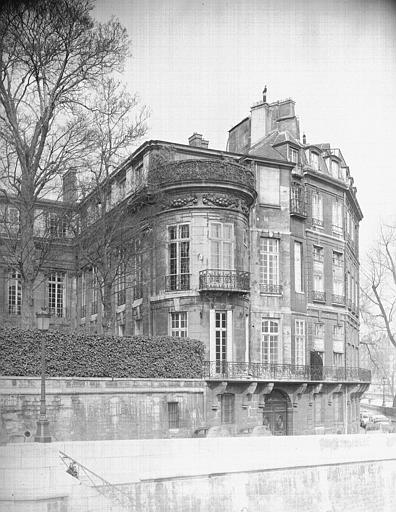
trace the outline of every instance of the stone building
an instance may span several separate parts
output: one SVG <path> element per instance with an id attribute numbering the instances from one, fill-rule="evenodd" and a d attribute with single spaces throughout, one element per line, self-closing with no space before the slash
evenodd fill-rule
<path id="1" fill-rule="evenodd" d="M 185 336 L 202 340 L 206 347 L 205 379 L 207 387 L 205 419 L 208 425 L 226 424 L 234 434 L 264 422 L 274 434 L 301 434 L 327 432 L 358 431 L 359 398 L 369 384 L 371 374 L 359 367 L 359 223 L 362 217 L 352 176 L 340 150 L 325 143 L 312 144 L 301 138 L 294 102 L 290 99 L 268 103 L 265 98 L 252 107 L 249 115 L 229 131 L 227 151 L 211 149 L 200 134 L 193 133 L 187 145 L 162 141 L 146 141 L 114 173 L 106 184 L 107 213 L 124 207 L 122 219 L 133 219 L 151 203 L 157 206 L 127 241 L 134 252 L 123 264 L 112 291 L 114 333 L 121 335 L 143 334 Z M 59 323 L 93 332 L 100 331 L 104 314 L 99 301 L 95 268 L 77 254 L 79 245 L 70 240 L 67 251 L 76 256 L 77 267 L 57 269 L 55 285 L 50 283 L 37 300 L 49 305 Z M 2 316 L 17 318 L 18 308 L 13 308 L 17 279 L 10 268 L 3 268 Z M 95 225 L 97 204 L 92 194 L 77 205 L 83 231 Z M 64 185 L 66 204 L 73 202 L 74 173 L 69 172 Z M 52 287 L 63 306 L 57 309 L 50 295 Z"/>

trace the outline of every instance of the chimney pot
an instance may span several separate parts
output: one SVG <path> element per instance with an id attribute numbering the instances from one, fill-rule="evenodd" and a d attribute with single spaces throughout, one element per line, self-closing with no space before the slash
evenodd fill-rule
<path id="1" fill-rule="evenodd" d="M 62 185 L 62 198 L 64 202 L 71 203 L 75 203 L 77 200 L 77 180 L 76 176 L 77 172 L 73 167 L 64 173 L 62 180 L 63 180 Z"/>
<path id="2" fill-rule="evenodd" d="M 208 141 L 203 139 L 202 134 L 199 134 L 195 132 L 192 136 L 189 137 L 188 141 L 190 146 L 198 147 L 207 148 L 209 143 Z"/>

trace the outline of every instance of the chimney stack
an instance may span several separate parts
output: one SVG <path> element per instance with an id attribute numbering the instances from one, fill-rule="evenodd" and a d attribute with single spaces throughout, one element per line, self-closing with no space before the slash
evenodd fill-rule
<path id="1" fill-rule="evenodd" d="M 208 148 L 209 141 L 203 139 L 202 136 L 202 134 L 199 134 L 195 132 L 192 136 L 189 137 L 188 141 L 190 146 L 205 148 Z"/>
<path id="2" fill-rule="evenodd" d="M 62 192 L 62 196 L 63 202 L 71 203 L 75 203 L 77 200 L 77 180 L 76 176 L 77 172 L 75 168 L 71 168 L 63 174 Z"/>
<path id="3" fill-rule="evenodd" d="M 306 136 L 304 132 L 302 141 L 305 146 L 306 143 Z"/>

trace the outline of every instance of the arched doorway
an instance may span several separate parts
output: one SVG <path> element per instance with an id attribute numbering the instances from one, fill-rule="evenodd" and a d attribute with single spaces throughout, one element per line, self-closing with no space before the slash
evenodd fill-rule
<path id="1" fill-rule="evenodd" d="M 291 404 L 287 395 L 279 390 L 273 390 L 270 394 L 265 396 L 265 405 L 263 409 L 263 425 L 267 426 L 273 435 L 287 435 L 291 433 Z"/>
<path id="2" fill-rule="evenodd" d="M 311 380 L 323 380 L 323 361 L 322 357 L 320 353 L 316 351 L 312 351 L 310 354 L 310 362 L 311 376 Z"/>

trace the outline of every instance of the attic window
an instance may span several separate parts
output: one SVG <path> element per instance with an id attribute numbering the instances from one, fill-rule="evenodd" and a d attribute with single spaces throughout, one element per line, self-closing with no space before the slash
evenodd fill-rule
<path id="1" fill-rule="evenodd" d="M 293 148 L 289 147 L 289 158 L 291 162 L 298 164 L 299 160 L 299 154 L 298 150 L 297 150 Z"/>
<path id="2" fill-rule="evenodd" d="M 311 166 L 312 166 L 314 170 L 319 170 L 319 157 L 318 153 L 312 152 L 310 154 L 310 160 Z"/>
<path id="3" fill-rule="evenodd" d="M 335 160 L 331 159 L 333 160 L 330 160 L 330 168 L 332 177 L 338 179 L 340 178 L 340 169 L 339 162 Z"/>

